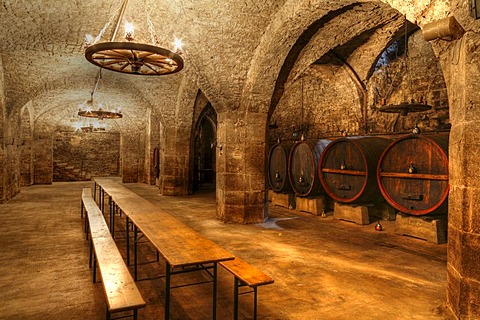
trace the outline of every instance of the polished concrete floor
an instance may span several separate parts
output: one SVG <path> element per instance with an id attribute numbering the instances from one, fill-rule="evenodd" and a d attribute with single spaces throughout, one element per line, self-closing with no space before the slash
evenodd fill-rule
<path id="1" fill-rule="evenodd" d="M 159 195 L 156 187 L 143 184 L 125 184 L 129 188 L 165 209 L 195 230 L 243 259 L 256 266 L 275 279 L 275 283 L 259 288 L 259 319 L 441 319 L 445 299 L 446 267 L 446 244 L 437 245 L 393 233 L 394 222 L 383 221 L 384 232 L 374 231 L 374 224 L 363 226 L 333 219 L 330 215 L 325 218 L 278 207 L 270 207 L 268 222 L 255 225 L 241 225 L 225 224 L 215 219 L 215 196 L 210 192 L 200 192 L 190 197 L 166 197 Z M 1 229 L 0 238 L 1 253 L 0 276 L 0 319 L 105 319 L 105 305 L 101 283 L 91 283 L 92 272 L 88 265 L 88 243 L 85 239 L 80 214 L 80 195 L 83 187 L 94 185 L 90 182 L 67 183 L 23 188 L 15 198 L 0 206 Z M 140 280 L 137 284 L 148 305 L 138 313 L 140 319 L 163 319 L 163 280 L 160 276 L 164 268 L 162 261 L 156 263 L 155 252 L 147 242 L 140 244 Z M 211 319 L 211 286 L 200 285 L 175 289 L 172 293 L 171 319 Z M 233 279 L 225 270 L 219 270 L 218 301 L 218 319 L 233 319 L 232 302 Z M 251 295 L 241 296 L 240 319 L 252 319 Z M 173 280 L 179 285 L 190 281 L 205 278 L 203 274 L 179 276 Z M 123 234 L 117 234 L 117 244 L 123 253 L 125 246 Z M 118 230 L 122 227 L 121 220 L 117 218 Z"/>

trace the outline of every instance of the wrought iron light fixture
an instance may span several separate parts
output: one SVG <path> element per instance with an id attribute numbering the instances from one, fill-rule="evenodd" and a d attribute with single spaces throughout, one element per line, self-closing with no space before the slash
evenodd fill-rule
<path id="1" fill-rule="evenodd" d="M 96 118 L 100 120 L 107 119 L 118 119 L 123 117 L 121 110 L 103 110 L 102 106 L 100 103 L 97 109 L 93 109 L 93 100 L 88 100 L 86 103 L 87 107 L 83 104 L 78 112 L 78 115 L 85 117 Z M 81 109 L 83 105 L 84 109 Z"/>
<path id="2" fill-rule="evenodd" d="M 150 33 L 152 44 L 148 44 L 135 42 L 135 33 L 133 24 L 129 23 L 125 23 L 125 30 L 124 39 L 127 41 L 116 41 L 117 34 L 127 6 L 128 0 L 124 0 L 120 8 L 117 19 L 115 28 L 110 41 L 100 42 L 101 38 L 110 25 L 109 21 L 96 38 L 90 35 L 86 35 L 85 42 L 85 58 L 93 64 L 106 69 L 122 73 L 142 75 L 163 75 L 176 73 L 183 69 L 183 59 L 180 55 L 182 52 L 181 45 L 181 40 L 176 39 L 174 43 L 174 51 L 158 46 L 158 41 L 153 29 L 153 24 L 148 14 L 147 17 L 147 22 Z"/>
<path id="3" fill-rule="evenodd" d="M 100 120 L 107 119 L 118 119 L 123 117 L 121 112 L 121 108 L 107 110 L 103 108 L 103 104 L 99 103 L 96 108 L 94 105 L 94 95 L 98 86 L 99 81 L 101 77 L 102 69 L 99 69 L 95 81 L 93 89 L 92 88 L 90 99 L 81 104 L 78 113 L 79 116 L 91 118 L 96 118 Z"/>
<path id="4" fill-rule="evenodd" d="M 106 131 L 106 126 L 105 124 L 101 124 L 97 122 L 93 122 L 88 123 L 90 124 L 77 122 L 74 126 L 75 130 L 79 132 L 88 132 L 86 133 L 93 132 Z"/>
<path id="5" fill-rule="evenodd" d="M 387 113 L 398 113 L 402 116 L 408 115 L 408 113 L 417 112 L 422 112 L 430 110 L 432 107 L 427 104 L 427 100 L 422 96 L 418 97 L 418 99 L 413 99 L 413 98 L 408 101 L 405 96 L 405 88 L 404 90 L 404 101 L 398 104 L 386 104 L 386 100 L 382 98 L 382 105 L 379 109 L 380 112 Z M 407 77 L 407 83 L 411 90 L 409 73 L 408 64 L 408 24 L 405 16 L 405 40 L 404 57 L 403 65 L 404 67 L 404 71 Z"/>

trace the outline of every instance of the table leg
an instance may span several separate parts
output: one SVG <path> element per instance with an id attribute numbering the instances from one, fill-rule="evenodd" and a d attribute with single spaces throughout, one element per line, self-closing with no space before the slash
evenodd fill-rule
<path id="1" fill-rule="evenodd" d="M 115 217 L 114 202 L 113 202 L 111 197 L 109 195 L 109 203 L 110 221 L 110 226 L 112 238 L 114 238 L 114 232 L 115 224 L 114 226 L 115 221 Z"/>
<path id="2" fill-rule="evenodd" d="M 212 319 L 216 320 L 216 310 L 217 292 L 217 262 L 214 262 L 213 267 L 213 314 Z"/>
<path id="3" fill-rule="evenodd" d="M 83 200 L 82 198 L 81 205 L 81 219 L 83 219 L 84 215 L 84 207 Z"/>
<path id="4" fill-rule="evenodd" d="M 105 190 L 101 189 L 100 190 L 101 195 L 100 198 L 100 209 L 102 209 L 102 212 L 105 216 Z"/>
<path id="5" fill-rule="evenodd" d="M 85 218 L 84 230 L 86 234 L 86 239 L 88 242 L 89 238 L 89 222 L 87 214 Z"/>
<path id="6" fill-rule="evenodd" d="M 94 254 L 93 259 L 93 283 L 96 283 L 96 269 L 97 265 L 96 254 Z"/>
<path id="7" fill-rule="evenodd" d="M 93 241 L 90 241 L 89 252 L 89 268 L 92 268 L 93 256 Z"/>
<path id="8" fill-rule="evenodd" d="M 136 225 L 132 226 L 134 227 L 134 280 L 137 281 L 138 279 L 137 261 L 137 243 L 138 231 Z"/>
<path id="9" fill-rule="evenodd" d="M 128 267 L 130 264 L 130 247 L 129 230 L 129 219 L 127 215 L 125 215 L 126 219 L 126 263 Z"/>
<path id="10" fill-rule="evenodd" d="M 171 273 L 170 266 L 168 262 L 166 262 L 165 290 L 165 315 L 164 319 L 167 320 L 169 319 L 170 301 L 170 289 Z"/>
<path id="11" fill-rule="evenodd" d="M 257 288 L 256 286 L 253 288 L 254 292 L 254 320 L 257 320 L 257 299 L 258 301 L 257 296 Z"/>

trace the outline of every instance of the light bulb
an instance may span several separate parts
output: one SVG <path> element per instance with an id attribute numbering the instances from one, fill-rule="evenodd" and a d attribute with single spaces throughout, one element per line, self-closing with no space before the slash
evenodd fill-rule
<path id="1" fill-rule="evenodd" d="M 93 41 L 93 36 L 89 34 L 87 34 L 86 33 L 85 38 L 84 44 L 85 48 L 91 45 Z"/>
<path id="2" fill-rule="evenodd" d="M 126 22 L 125 27 L 125 38 L 127 41 L 131 41 L 134 40 L 134 27 L 132 23 Z"/>
<path id="3" fill-rule="evenodd" d="M 181 54 L 182 52 L 183 43 L 181 39 L 175 38 L 174 43 L 174 50 L 177 54 Z"/>

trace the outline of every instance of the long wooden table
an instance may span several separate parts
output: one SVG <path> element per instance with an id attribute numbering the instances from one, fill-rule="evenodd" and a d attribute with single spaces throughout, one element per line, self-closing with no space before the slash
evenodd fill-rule
<path id="1" fill-rule="evenodd" d="M 115 210 L 114 205 L 118 206 L 126 216 L 127 250 L 127 264 L 129 264 L 130 251 L 129 246 L 129 222 L 133 223 L 134 241 L 134 277 L 137 281 L 137 254 L 138 232 L 144 235 L 166 261 L 165 286 L 165 319 L 169 319 L 170 305 L 171 278 L 173 275 L 204 270 L 211 270 L 213 293 L 213 319 L 216 319 L 217 281 L 217 266 L 219 262 L 233 260 L 235 256 L 210 240 L 205 238 L 162 209 L 139 196 L 122 185 L 109 178 L 95 178 L 95 193 L 99 187 L 100 203 L 103 207 L 105 200 L 105 194 L 109 194 L 110 202 L 110 216 L 114 216 Z M 110 217 L 111 233 L 114 234 L 114 218 Z"/>

